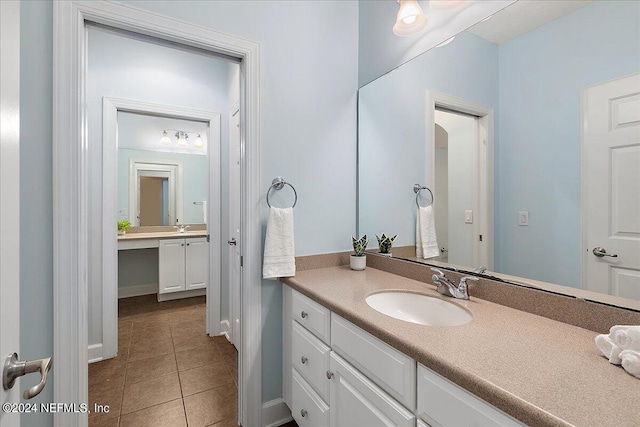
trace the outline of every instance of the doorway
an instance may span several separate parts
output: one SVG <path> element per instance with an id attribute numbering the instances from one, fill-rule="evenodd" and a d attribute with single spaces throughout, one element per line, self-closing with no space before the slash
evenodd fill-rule
<path id="1" fill-rule="evenodd" d="M 85 102 L 86 70 L 81 66 L 88 48 L 83 33 L 88 22 L 98 22 L 111 28 L 127 30 L 190 47 L 226 55 L 240 61 L 242 159 L 241 210 L 242 235 L 239 243 L 244 260 L 241 276 L 242 319 L 241 326 L 240 380 L 239 419 L 246 425 L 259 425 L 261 416 L 261 395 L 260 342 L 252 337 L 259 336 L 261 314 L 260 263 L 260 222 L 258 102 L 258 47 L 256 43 L 123 5 L 105 3 L 73 2 L 57 2 L 54 6 L 55 19 L 54 76 L 56 90 L 54 94 L 54 192 L 56 211 L 54 222 L 54 357 L 58 362 L 53 396 L 61 401 L 87 401 L 87 395 L 87 350 L 87 287 L 88 241 L 83 237 L 89 233 L 87 207 L 89 194 L 86 178 L 89 169 L 94 166 L 84 149 L 88 143 L 86 134 L 82 130 L 88 113 Z M 88 419 L 70 414 L 55 414 L 56 423 L 63 425 L 85 425 Z"/>

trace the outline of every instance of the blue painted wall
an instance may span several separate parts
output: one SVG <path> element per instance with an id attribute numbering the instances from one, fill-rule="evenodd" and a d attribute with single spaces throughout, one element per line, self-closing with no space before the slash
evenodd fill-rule
<path id="1" fill-rule="evenodd" d="M 500 82 L 500 143 L 496 145 L 495 160 L 495 229 L 496 233 L 495 266 L 497 271 L 574 287 L 581 287 L 580 161 L 580 98 L 582 88 L 640 71 L 640 2 L 624 1 L 598 1 L 500 46 L 499 64 Z M 530 224 L 527 228 L 518 226 L 517 211 L 530 211 Z"/>

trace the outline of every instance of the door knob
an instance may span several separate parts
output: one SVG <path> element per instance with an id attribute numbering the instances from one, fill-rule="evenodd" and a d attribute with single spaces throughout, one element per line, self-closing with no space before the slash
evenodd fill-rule
<path id="1" fill-rule="evenodd" d="M 227 242 L 228 244 L 228 245 L 232 246 L 236 246 L 237 244 L 237 242 L 235 238 L 232 238 L 231 240 Z"/>
<path id="2" fill-rule="evenodd" d="M 23 396 L 24 399 L 31 399 L 40 393 L 45 386 L 48 374 L 52 366 L 52 359 L 51 357 L 29 361 L 19 361 L 16 352 L 6 356 L 3 371 L 3 387 L 6 391 L 12 388 L 17 378 L 30 373 L 41 372 L 41 381 L 36 385 L 24 391 Z"/>
<path id="3" fill-rule="evenodd" d="M 617 258 L 619 256 L 616 254 L 608 254 L 604 248 L 600 247 L 597 247 L 593 249 L 592 252 L 595 256 L 601 258 L 606 256 L 607 257 Z"/>

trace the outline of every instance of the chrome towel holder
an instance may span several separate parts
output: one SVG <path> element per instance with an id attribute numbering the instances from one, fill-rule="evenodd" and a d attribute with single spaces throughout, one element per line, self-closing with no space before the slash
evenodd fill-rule
<path id="1" fill-rule="evenodd" d="M 419 199 L 420 191 L 425 189 L 430 193 L 431 197 L 431 202 L 427 205 L 425 207 L 433 205 L 434 200 L 434 196 L 432 192 L 429 188 L 425 186 L 421 186 L 420 184 L 414 184 L 413 189 L 414 193 L 416 193 L 416 204 L 419 208 L 420 207 L 418 199 Z"/>
<path id="2" fill-rule="evenodd" d="M 296 206 L 298 197 L 296 190 L 291 184 L 287 182 L 281 177 L 277 177 L 272 180 L 271 185 L 267 191 L 266 198 L 267 206 L 271 207 L 269 200 L 269 194 L 272 189 L 280 190 L 286 185 L 290 186 L 294 193 L 295 198 L 293 203 L 292 208 Z"/>

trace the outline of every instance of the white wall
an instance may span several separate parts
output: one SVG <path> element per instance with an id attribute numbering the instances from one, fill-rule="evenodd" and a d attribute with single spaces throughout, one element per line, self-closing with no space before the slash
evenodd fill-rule
<path id="1" fill-rule="evenodd" d="M 102 100 L 105 96 L 219 112 L 223 124 L 227 119 L 228 66 L 226 61 L 197 52 L 184 50 L 118 33 L 99 27 L 90 27 L 88 33 L 88 64 L 87 89 L 88 125 L 89 187 L 89 193 L 97 196 L 90 201 L 89 212 L 89 228 L 91 232 L 89 239 L 89 345 L 102 343 L 102 246 L 101 237 L 102 207 L 101 203 L 102 173 Z M 222 126 L 222 146 L 227 141 L 227 129 Z"/>
<path id="2" fill-rule="evenodd" d="M 474 172 L 475 149 L 477 124 L 474 118 L 436 110 L 435 117 L 436 123 L 442 126 L 448 133 L 448 184 L 447 188 L 448 214 L 448 235 L 447 239 L 449 245 L 448 262 L 456 265 L 469 266 L 474 265 L 474 243 L 473 224 L 466 224 L 464 220 L 464 210 L 474 210 L 473 198 L 474 194 L 473 189 L 475 185 Z M 474 212 L 475 216 L 474 221 L 478 218 L 478 213 Z"/>

